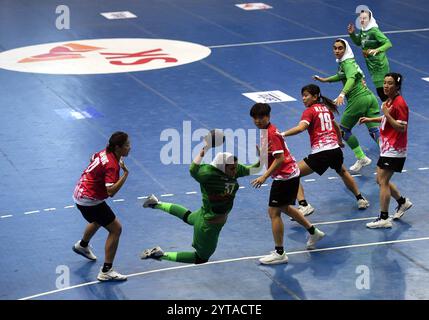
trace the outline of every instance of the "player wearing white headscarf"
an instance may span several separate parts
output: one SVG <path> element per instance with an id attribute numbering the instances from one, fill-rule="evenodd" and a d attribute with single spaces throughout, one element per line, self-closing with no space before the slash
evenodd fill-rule
<path id="1" fill-rule="evenodd" d="M 378 95 L 383 102 L 388 98 L 383 91 L 383 85 L 384 77 L 389 71 L 389 63 L 385 52 L 392 47 L 392 43 L 380 30 L 371 10 L 362 10 L 359 17 L 359 20 L 362 28 L 357 35 L 355 32 L 355 27 L 351 22 L 348 26 L 348 32 L 352 41 L 358 46 L 362 48 L 363 55 L 364 55 L 366 64 L 372 80 L 377 90 Z"/>

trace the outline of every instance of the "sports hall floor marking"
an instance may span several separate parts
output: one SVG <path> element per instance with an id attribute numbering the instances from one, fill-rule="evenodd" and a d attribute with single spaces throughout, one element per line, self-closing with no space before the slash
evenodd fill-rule
<path id="1" fill-rule="evenodd" d="M 34 213 L 39 213 L 41 210 L 34 210 L 30 211 L 27 211 L 22 214 L 26 215 L 30 215 Z M 170 193 L 168 194 L 163 194 L 159 197 L 171 197 L 179 195 Z M 116 199 L 112 201 L 115 203 L 121 203 L 126 202 L 126 199 Z M 198 191 L 191 191 L 189 192 L 185 192 L 186 195 L 198 195 Z M 58 210 L 55 208 L 47 208 L 42 210 L 47 212 L 54 211 Z M 304 179 L 303 182 L 315 182 L 319 179 Z M 421 167 L 416 170 L 422 171 L 429 170 L 429 167 Z M 136 199 L 138 200 L 148 199 L 148 196 L 140 196 Z M 339 178 L 335 176 L 331 176 L 326 178 L 329 180 L 334 180 Z M 64 206 L 64 209 L 70 209 L 76 207 L 73 205 Z M 6 215 L 0 216 L 0 218 L 8 218 L 14 216 L 10 214 L 11 215 Z M 353 177 L 361 177 L 363 174 L 352 174 Z M 363 218 L 363 220 L 368 220 L 376 217 L 369 217 L 367 218 Z M 402 173 L 408 173 L 408 170 L 403 169 Z M 261 187 L 267 187 L 269 184 L 262 184 Z M 239 189 L 245 189 L 245 186 L 240 186 Z M 351 220 L 343 220 L 346 221 L 354 221 L 353 219 Z M 372 174 L 376 175 L 376 171 Z M 327 222 L 322 224 L 328 224 Z"/>
<path id="2" fill-rule="evenodd" d="M 291 39 L 277 40 L 257 42 L 239 43 L 231 44 L 217 45 L 207 46 L 211 49 L 216 48 L 223 48 L 236 47 L 249 46 L 260 45 L 273 44 L 284 43 L 295 42 L 308 41 L 328 39 L 334 39 L 344 37 L 348 37 L 348 34 L 340 34 L 342 35 L 325 36 L 313 37 L 301 38 Z M 419 29 L 414 29 L 398 30 L 382 32 L 385 34 L 406 33 L 415 32 L 422 32 L 429 31 L 429 28 L 423 28 Z"/>
<path id="3" fill-rule="evenodd" d="M 332 247 L 316 249 L 312 250 L 305 250 L 289 252 L 286 252 L 287 255 L 292 255 L 306 253 L 313 253 L 346 249 L 365 247 L 390 244 L 403 243 L 409 242 L 429 240 L 429 237 L 422 237 L 418 238 L 395 240 L 387 241 L 356 244 Z M 260 256 L 253 256 L 229 259 L 222 260 L 216 261 L 212 261 L 202 264 L 192 264 L 181 266 L 171 267 L 141 272 L 127 275 L 128 278 L 161 272 L 183 269 L 192 268 L 201 268 L 210 265 L 226 263 L 240 261 L 258 259 L 265 256 L 264 255 Z M 92 281 L 68 287 L 50 291 L 37 294 L 18 299 L 21 300 L 29 300 L 35 298 L 40 297 L 73 289 L 91 285 L 100 283 L 100 281 Z"/>

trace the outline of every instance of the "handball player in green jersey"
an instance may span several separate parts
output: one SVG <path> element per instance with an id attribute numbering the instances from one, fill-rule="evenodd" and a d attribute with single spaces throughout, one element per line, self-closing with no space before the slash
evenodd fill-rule
<path id="1" fill-rule="evenodd" d="M 356 136 L 352 134 L 352 129 L 358 122 L 361 117 L 375 118 L 379 116 L 379 108 L 377 100 L 375 96 L 366 86 L 363 72 L 355 61 L 353 52 L 348 43 L 345 39 L 339 38 L 334 41 L 333 50 L 336 60 L 339 65 L 338 71 L 335 75 L 325 78 L 316 75 L 312 78 L 321 82 L 337 82 L 342 81 L 343 87 L 339 95 L 334 101 L 337 106 L 344 104 L 344 99 L 347 98 L 347 104 L 341 118 L 340 125 L 343 139 L 353 151 L 357 160 L 349 169 L 354 172 L 359 172 L 362 167 L 371 164 L 371 159 L 367 157 L 362 149 Z M 368 122 L 366 125 L 370 135 L 378 145 L 379 135 L 379 123 L 375 122 Z"/>
<path id="2" fill-rule="evenodd" d="M 233 206 L 234 199 L 239 186 L 237 178 L 250 175 L 251 169 L 259 167 L 259 160 L 255 165 L 246 166 L 238 163 L 236 157 L 230 153 L 226 152 L 222 152 L 218 153 L 210 164 L 201 164 L 202 160 L 208 149 L 211 147 L 206 144 L 195 158 L 190 166 L 190 174 L 200 185 L 202 196 L 202 208 L 192 212 L 188 209 L 180 205 L 166 202 L 160 202 L 153 194 L 144 202 L 143 207 L 148 208 L 159 209 L 177 217 L 193 227 L 194 232 L 192 246 L 194 251 L 176 252 L 164 252 L 160 247 L 144 250 L 141 255 L 141 259 L 152 258 L 187 263 L 192 263 L 199 264 L 207 262 L 216 250 L 219 235 L 224 225 Z"/>
<path id="3" fill-rule="evenodd" d="M 387 100 L 387 97 L 384 92 L 383 89 L 384 76 L 390 72 L 389 67 L 389 63 L 385 52 L 392 47 L 392 43 L 379 29 L 376 21 L 371 11 L 369 10 L 362 10 L 359 16 L 359 20 L 362 28 L 357 35 L 354 26 L 351 22 L 348 26 L 348 32 L 352 40 L 357 46 L 361 47 L 369 73 L 377 91 L 378 95 L 383 102 Z"/>

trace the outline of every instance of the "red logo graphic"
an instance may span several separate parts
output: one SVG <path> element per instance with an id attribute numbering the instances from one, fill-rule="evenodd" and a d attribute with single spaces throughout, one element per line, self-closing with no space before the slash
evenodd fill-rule
<path id="1" fill-rule="evenodd" d="M 176 58 L 170 57 L 168 53 L 163 53 L 161 48 L 149 50 L 133 53 L 117 53 L 99 52 L 100 55 L 104 56 L 106 60 L 112 60 L 108 62 L 113 65 L 121 66 L 146 64 L 154 60 L 164 60 L 165 63 L 174 63 L 178 61 Z M 78 44 L 76 43 L 70 43 L 52 48 L 49 53 L 33 56 L 19 60 L 18 63 L 40 62 L 73 59 L 81 59 L 86 57 L 80 53 L 96 51 L 101 50 L 106 48 Z"/>
<path id="2" fill-rule="evenodd" d="M 23 63 L 36 62 L 58 60 L 73 59 L 84 58 L 84 56 L 76 53 L 81 52 L 87 52 L 99 50 L 104 48 L 82 45 L 73 43 L 69 43 L 62 46 L 58 46 L 51 49 L 48 54 L 43 54 L 34 56 L 20 60 L 18 63 Z"/>

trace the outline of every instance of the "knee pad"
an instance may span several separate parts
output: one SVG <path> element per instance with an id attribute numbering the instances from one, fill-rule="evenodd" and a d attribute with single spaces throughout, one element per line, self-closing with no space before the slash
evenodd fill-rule
<path id="1" fill-rule="evenodd" d="M 343 140 L 348 141 L 352 134 L 351 129 L 349 129 L 341 125 L 340 126 L 341 132 L 343 139 Z"/>
<path id="2" fill-rule="evenodd" d="M 196 252 L 195 255 L 196 257 L 195 264 L 202 264 L 208 262 L 208 259 L 204 259 L 200 257 Z"/>
<path id="3" fill-rule="evenodd" d="M 183 217 L 183 221 L 186 223 L 188 223 L 188 218 L 189 216 L 192 212 L 188 210 L 184 215 Z"/>
<path id="4" fill-rule="evenodd" d="M 369 132 L 370 135 L 373 140 L 374 140 L 378 143 L 380 136 L 380 134 L 379 127 L 371 127 L 373 128 L 368 128 Z"/>

